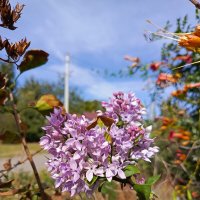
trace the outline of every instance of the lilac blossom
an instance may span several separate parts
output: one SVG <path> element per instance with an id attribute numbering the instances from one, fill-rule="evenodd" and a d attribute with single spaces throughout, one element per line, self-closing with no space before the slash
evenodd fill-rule
<path id="1" fill-rule="evenodd" d="M 109 102 L 102 102 L 102 106 L 106 109 L 105 115 L 106 114 L 117 121 L 116 122 L 122 121 L 126 123 L 130 123 L 132 122 L 141 120 L 143 114 L 147 113 L 146 112 L 145 108 L 142 106 L 141 102 L 138 98 L 137 99 L 133 93 L 129 93 L 125 94 L 122 92 L 118 92 L 113 94 L 113 98 L 111 98 Z"/>
<path id="2" fill-rule="evenodd" d="M 56 108 L 47 119 L 49 123 L 42 129 L 47 133 L 42 138 L 41 136 L 40 144 L 51 156 L 47 163 L 48 169 L 52 177 L 55 181 L 55 187 L 60 187 L 64 191 L 70 192 L 72 196 L 81 192 L 85 192 L 87 195 L 91 195 L 96 188 L 98 187 L 102 180 L 112 181 L 115 177 L 119 179 L 126 179 L 125 168 L 129 165 L 136 165 L 140 159 L 148 161 L 158 152 L 158 147 L 153 146 L 154 139 L 150 139 L 151 126 L 145 128 L 143 125 L 142 116 L 145 112 L 145 108 L 141 104 L 140 100 L 136 98 L 134 94 L 130 93 L 126 94 L 119 92 L 112 97 L 109 102 L 102 102 L 102 106 L 105 108 L 106 112 L 98 112 L 98 116 L 104 115 L 115 120 L 110 126 L 103 125 L 98 123 L 91 128 L 88 128 L 91 123 L 84 116 L 80 116 L 68 114 L 62 114 L 62 109 Z"/>

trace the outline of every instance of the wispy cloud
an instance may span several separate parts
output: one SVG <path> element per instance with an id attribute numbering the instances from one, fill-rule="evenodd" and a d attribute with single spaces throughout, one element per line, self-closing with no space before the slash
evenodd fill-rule
<path id="1" fill-rule="evenodd" d="M 134 53 L 147 59 L 151 55 L 155 54 L 155 47 L 159 48 L 162 42 L 154 43 L 156 45 L 148 45 L 145 41 L 143 37 L 144 30 L 149 28 L 153 30 L 153 27 L 148 25 L 145 20 L 151 18 L 156 24 L 164 25 L 167 20 L 175 21 L 177 17 L 185 16 L 183 15 L 195 12 L 193 7 L 189 2 L 184 2 L 181 0 L 176 0 L 162 1 L 158 0 L 150 1 L 137 1 L 135 0 L 119 1 L 116 4 L 116 0 L 100 0 L 102 1 L 94 0 L 58 0 L 19 0 L 26 4 L 23 16 L 19 25 L 20 28 L 17 34 L 13 34 L 13 38 L 20 35 L 27 35 L 32 41 L 33 47 L 40 47 L 44 48 L 50 53 L 59 59 L 62 59 L 67 51 L 69 51 L 75 55 L 80 55 L 83 53 L 89 53 L 92 55 L 100 53 L 109 55 L 112 60 L 123 53 Z"/>
<path id="2" fill-rule="evenodd" d="M 70 84 L 72 87 L 76 87 L 80 89 L 82 94 L 88 99 L 98 99 L 102 100 L 107 99 L 111 96 L 112 96 L 112 93 L 118 91 L 122 91 L 126 92 L 131 91 L 137 94 L 142 96 L 141 94 L 142 92 L 144 97 L 147 93 L 143 90 L 144 86 L 144 82 L 140 81 L 130 80 L 130 79 L 122 81 L 111 81 L 101 77 L 95 72 L 83 67 L 75 65 L 71 65 L 70 68 Z M 64 68 L 59 67 L 54 65 L 50 67 L 50 71 L 53 70 L 58 72 L 62 74 L 64 74 Z"/>
<path id="3" fill-rule="evenodd" d="M 94 67 L 98 69 L 106 68 L 106 66 L 111 67 L 110 71 L 118 70 L 127 64 L 123 62 L 122 57 L 126 54 L 140 57 L 143 62 L 147 63 L 159 59 L 160 55 L 160 48 L 164 40 L 149 44 L 144 40 L 143 35 L 145 29 L 155 29 L 144 21 L 149 19 L 162 26 L 168 20 L 175 22 L 177 17 L 182 17 L 186 14 L 194 15 L 195 8 L 189 1 L 177 0 L 171 0 L 165 1 L 155 0 L 151 1 L 147 0 L 142 1 L 132 0 L 121 1 L 111 0 L 57 0 L 12 0 L 13 3 L 19 1 L 27 6 L 24 9 L 22 17 L 17 25 L 19 28 L 13 32 L 3 31 L 7 37 L 14 41 L 18 40 L 25 35 L 31 42 L 31 48 L 40 48 L 50 53 L 50 62 L 45 66 L 43 72 L 39 69 L 33 70 L 22 76 L 27 79 L 30 76 L 34 76 L 39 79 L 47 79 L 51 81 L 56 80 L 55 72 L 48 72 L 48 69 L 55 70 L 61 69 L 64 61 L 64 57 L 67 52 L 71 53 L 72 57 L 76 59 L 72 66 L 71 84 L 76 86 L 82 89 L 85 96 L 92 98 L 107 98 L 113 91 L 120 90 L 126 91 L 131 90 L 143 96 L 143 81 L 127 79 L 114 81 L 110 79 L 104 79 L 88 69 Z M 53 64 L 56 68 L 52 69 Z"/>

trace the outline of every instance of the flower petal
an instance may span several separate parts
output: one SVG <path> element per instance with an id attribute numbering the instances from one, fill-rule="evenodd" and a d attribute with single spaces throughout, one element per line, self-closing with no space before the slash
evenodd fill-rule
<path id="1" fill-rule="evenodd" d="M 89 182 L 91 182 L 91 181 L 93 178 L 93 171 L 92 170 L 88 170 L 86 173 L 86 177 Z"/>
<path id="2" fill-rule="evenodd" d="M 125 173 L 120 169 L 118 171 L 118 176 L 122 179 L 126 179 Z"/>

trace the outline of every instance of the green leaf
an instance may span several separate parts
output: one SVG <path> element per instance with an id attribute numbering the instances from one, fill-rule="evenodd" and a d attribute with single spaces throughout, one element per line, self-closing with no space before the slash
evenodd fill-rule
<path id="1" fill-rule="evenodd" d="M 147 181 L 146 180 L 146 184 L 152 185 L 156 183 L 159 179 L 161 175 L 154 175 L 156 176 L 149 177 Z"/>
<path id="2" fill-rule="evenodd" d="M 133 187 L 137 193 L 137 195 L 139 198 L 139 200 L 149 200 L 152 193 L 151 192 L 151 186 L 155 183 L 157 182 L 160 177 L 160 175 L 155 175 L 157 176 L 153 176 L 148 179 L 145 184 L 135 184 Z"/>
<path id="3" fill-rule="evenodd" d="M 127 178 L 128 177 L 129 177 L 135 174 L 141 173 L 140 172 L 140 171 L 137 166 L 133 165 L 129 165 L 125 167 L 124 172 Z"/>
<path id="4" fill-rule="evenodd" d="M 192 196 L 191 191 L 189 190 L 187 190 L 187 200 L 192 200 L 193 199 Z"/>
<path id="5" fill-rule="evenodd" d="M 133 187 L 136 192 L 137 192 L 137 197 L 138 195 L 139 200 L 149 200 L 151 193 L 151 185 L 145 184 L 135 184 Z"/>
<path id="6" fill-rule="evenodd" d="M 124 123 L 121 119 L 120 121 L 117 122 L 117 126 L 119 127 L 123 127 Z"/>
<path id="7" fill-rule="evenodd" d="M 86 182 L 89 186 L 91 186 L 95 183 L 98 178 L 99 177 L 94 175 L 92 180 L 89 182 L 87 179 Z"/>
<path id="8" fill-rule="evenodd" d="M 177 195 L 175 190 L 174 189 L 172 196 L 173 200 L 177 200 Z"/>
<path id="9" fill-rule="evenodd" d="M 115 191 L 116 188 L 117 190 L 117 185 L 113 182 L 104 182 L 104 183 L 101 189 L 101 192 L 104 197 L 106 197 L 106 199 L 111 200 L 115 200 L 117 199 L 117 195 Z"/>
<path id="10" fill-rule="evenodd" d="M 45 64 L 48 60 L 48 58 L 49 54 L 42 50 L 30 50 L 29 52 L 28 50 L 24 56 L 23 60 L 18 67 L 21 73 L 25 72 L 26 71 L 40 66 Z"/>

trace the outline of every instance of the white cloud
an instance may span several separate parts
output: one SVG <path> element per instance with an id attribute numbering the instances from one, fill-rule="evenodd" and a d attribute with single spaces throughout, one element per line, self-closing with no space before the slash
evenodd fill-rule
<path id="1" fill-rule="evenodd" d="M 127 91 L 132 90 L 143 97 L 143 81 L 129 80 L 125 80 L 113 81 L 102 78 L 87 68 L 94 65 L 97 69 L 103 66 L 114 66 L 116 70 L 125 65 L 121 60 L 124 54 L 129 54 L 140 57 L 143 62 L 150 62 L 159 58 L 160 54 L 160 47 L 163 40 L 151 44 L 147 44 L 143 37 L 144 29 L 154 30 L 153 26 L 146 23 L 145 20 L 150 19 L 157 24 L 163 26 L 168 19 L 174 23 L 177 17 L 182 17 L 186 14 L 194 14 L 194 7 L 189 1 L 175 0 L 162 1 L 158 0 L 149 1 L 149 0 L 140 1 L 134 0 L 119 1 L 113 0 L 19 0 L 12 0 L 13 4 L 18 1 L 25 4 L 22 17 L 17 24 L 19 28 L 12 32 L 3 29 L 2 34 L 14 41 L 20 39 L 25 36 L 31 41 L 31 48 L 40 48 L 50 53 L 50 65 L 55 62 L 55 68 L 51 67 L 53 71 L 61 71 L 62 66 L 57 65 L 64 60 L 64 55 L 69 52 L 79 61 L 77 65 L 72 66 L 71 84 L 81 88 L 85 94 L 84 97 L 90 96 L 90 98 L 107 98 L 113 91 L 120 90 Z M 48 79 L 50 82 L 56 80 L 55 73 L 48 72 L 48 66 L 44 66 L 42 73 L 37 68 L 22 76 L 25 77 L 34 76 L 39 79 Z"/>
<path id="2" fill-rule="evenodd" d="M 102 53 L 107 54 L 112 58 L 114 54 L 124 51 L 128 53 L 131 51 L 140 55 L 144 55 L 144 52 L 148 56 L 147 50 L 152 54 L 155 50 L 151 49 L 156 47 L 147 45 L 143 37 L 144 29 L 154 29 L 153 27 L 148 25 L 145 21 L 147 18 L 162 26 L 168 20 L 175 21 L 177 17 L 182 16 L 190 12 L 194 12 L 193 6 L 188 2 L 182 2 L 182 0 L 158 1 L 160 0 L 148 1 L 150 0 L 143 1 L 129 0 L 125 1 L 107 0 L 55 0 L 20 0 L 21 2 L 26 4 L 22 17 L 19 24 L 19 28 L 17 34 L 13 33 L 14 38 L 20 35 L 26 35 L 32 42 L 32 46 L 43 48 L 59 59 L 62 59 L 66 52 L 69 51 L 73 54 L 89 53 L 94 54 Z M 137 52 L 139 48 L 141 52 Z M 141 51 L 143 47 L 145 50 Z"/>
<path id="3" fill-rule="evenodd" d="M 96 73 L 86 68 L 75 65 L 71 65 L 70 68 L 70 85 L 76 87 L 80 88 L 82 93 L 83 93 L 85 98 L 94 99 L 101 99 L 99 100 L 108 99 L 111 95 L 112 97 L 112 93 L 118 91 L 122 91 L 126 92 L 131 91 L 137 94 L 142 93 L 140 92 L 146 93 L 143 91 L 144 83 L 145 82 L 133 80 L 119 81 L 113 81 L 107 80 L 101 77 Z M 62 68 L 59 66 L 50 66 L 50 70 L 55 70 L 60 73 L 64 73 L 64 67 Z"/>

